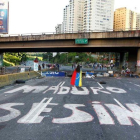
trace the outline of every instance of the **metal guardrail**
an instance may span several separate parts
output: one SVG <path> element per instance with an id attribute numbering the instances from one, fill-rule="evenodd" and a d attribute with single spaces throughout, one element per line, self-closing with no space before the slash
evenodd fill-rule
<path id="1" fill-rule="evenodd" d="M 30 71 L 31 71 L 31 67 L 24 67 L 18 66 L 20 67 L 0 67 L 0 75 L 11 74 L 16 73 L 20 73 L 21 72 L 21 68 L 25 68 L 25 72 Z"/>
<path id="2" fill-rule="evenodd" d="M 19 37 L 22 36 L 20 37 L 29 36 L 34 36 L 45 35 L 60 34 L 75 33 L 85 33 L 100 32 L 115 32 L 122 31 L 120 32 L 124 31 L 122 32 L 133 31 L 140 31 L 140 28 L 136 28 L 130 29 L 131 28 L 128 28 L 124 29 L 120 29 L 116 30 L 112 29 L 104 30 L 86 30 L 78 31 L 74 31 L 70 32 L 72 31 L 67 31 L 59 33 L 54 32 L 50 32 L 36 33 L 31 33 L 17 34 L 0 34 L 0 37 Z"/>

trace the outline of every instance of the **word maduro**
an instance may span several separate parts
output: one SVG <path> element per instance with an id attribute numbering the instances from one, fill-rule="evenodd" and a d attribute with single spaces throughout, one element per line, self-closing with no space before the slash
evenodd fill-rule
<path id="1" fill-rule="evenodd" d="M 75 87 L 69 88 L 71 87 L 61 86 L 63 87 L 59 86 L 50 86 L 52 87 L 44 86 L 30 86 L 26 85 L 21 87 L 5 92 L 6 93 L 14 93 L 20 91 L 22 91 L 24 93 L 30 93 L 28 92 L 36 93 L 40 93 L 40 92 L 44 94 L 47 94 L 49 92 L 50 94 L 50 91 L 53 91 L 53 94 L 57 94 L 62 95 L 72 93 L 70 94 L 77 95 L 89 95 L 89 91 L 90 92 L 88 88 L 84 87 L 81 87 L 81 90 L 77 90 L 79 89 Z M 115 93 L 120 94 L 127 93 L 126 91 L 120 88 L 114 87 L 105 87 L 107 88 L 99 87 L 90 87 L 90 88 L 94 95 L 101 93 L 108 94 Z"/>

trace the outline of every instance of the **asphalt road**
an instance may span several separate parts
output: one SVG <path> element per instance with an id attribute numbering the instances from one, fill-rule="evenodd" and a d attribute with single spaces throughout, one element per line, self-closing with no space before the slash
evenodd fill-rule
<path id="1" fill-rule="evenodd" d="M 6 75 L 8 73 L 17 73 L 18 71 L 18 74 L 21 70 L 21 68 L 25 68 L 25 71 L 29 71 L 30 66 L 32 71 L 34 69 L 33 66 L 34 68 L 34 63 L 31 61 L 27 61 L 26 66 L 24 65 L 19 66 L 15 67 L 17 66 L 13 67 L 6 67 L 5 71 Z M 101 69 L 99 68 L 95 69 L 91 68 L 84 68 L 83 66 L 82 71 L 84 72 L 88 71 L 101 72 L 107 72 L 107 69 L 105 68 Z M 60 71 L 73 71 L 74 69 L 73 70 L 71 66 L 60 66 Z M 42 62 L 41 62 L 39 64 L 42 68 Z M 45 65 L 45 69 L 49 69 L 46 67 L 46 62 Z"/>
<path id="2" fill-rule="evenodd" d="M 26 84 L 18 85 L 14 85 L 8 86 L 0 90 L 0 140 L 139 140 L 140 138 L 140 79 L 130 78 L 99 78 L 91 79 L 83 78 L 83 87 L 81 88 L 72 87 L 70 84 L 70 78 L 53 78 L 49 78 L 37 79 L 33 79 L 26 82 Z M 105 81 L 108 83 L 101 85 L 99 82 L 101 81 Z"/>

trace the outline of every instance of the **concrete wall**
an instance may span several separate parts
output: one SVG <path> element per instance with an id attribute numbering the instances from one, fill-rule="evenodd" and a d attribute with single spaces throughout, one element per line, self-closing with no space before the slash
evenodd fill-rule
<path id="1" fill-rule="evenodd" d="M 28 48 L 31 49 L 37 48 L 41 49 L 42 48 L 74 48 L 91 47 L 91 48 L 98 47 L 104 47 L 102 48 L 111 47 L 127 47 L 131 48 L 136 47 L 140 47 L 140 43 L 139 38 L 132 38 L 128 39 L 124 38 L 126 39 L 99 39 L 93 40 L 95 39 L 90 39 L 88 44 L 86 45 L 77 45 L 75 44 L 75 40 L 50 40 L 34 41 L 18 42 L 9 42 L 1 43 L 0 41 L 0 49 L 18 49 L 20 48 L 24 49 Z M 55 50 L 52 51 L 55 52 Z"/>
<path id="2" fill-rule="evenodd" d="M 3 53 L 0 53 L 0 67 L 4 66 L 3 65 Z"/>
<path id="3" fill-rule="evenodd" d="M 64 39 L 69 40 L 79 38 L 97 39 L 110 39 L 114 38 L 112 39 L 123 38 L 140 38 L 140 30 L 136 31 L 128 31 L 122 32 L 124 31 L 114 32 L 100 32 L 84 33 L 76 33 L 60 34 L 56 34 L 40 35 L 30 35 L 18 36 L 4 37 L 0 37 L 0 42 L 9 42 L 30 41 L 48 40 L 66 40 Z"/>
<path id="4" fill-rule="evenodd" d="M 28 80 L 32 78 L 34 78 L 40 76 L 40 74 L 36 72 L 32 71 L 32 72 L 18 73 L 14 74 L 0 75 L 0 87 L 1 87 L 12 84 L 17 80 Z"/>

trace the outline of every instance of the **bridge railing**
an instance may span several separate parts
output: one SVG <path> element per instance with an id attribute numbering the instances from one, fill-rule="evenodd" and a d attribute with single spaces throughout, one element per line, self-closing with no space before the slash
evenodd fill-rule
<path id="1" fill-rule="evenodd" d="M 130 29 L 131 28 L 126 28 L 124 29 L 117 29 L 113 30 L 115 29 L 101 30 L 85 30 L 75 31 L 71 31 L 57 32 L 49 32 L 35 33 L 31 33 L 17 34 L 0 34 L 0 37 L 17 37 L 22 36 L 20 37 L 29 36 L 35 36 L 48 35 L 57 34 L 61 34 L 76 33 L 85 33 L 100 32 L 113 32 L 124 31 L 122 32 L 131 31 L 140 31 L 140 28 L 136 28 Z"/>

